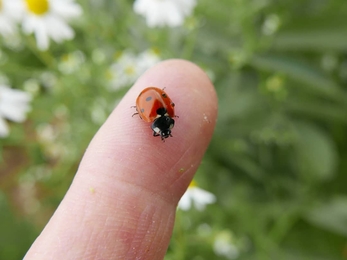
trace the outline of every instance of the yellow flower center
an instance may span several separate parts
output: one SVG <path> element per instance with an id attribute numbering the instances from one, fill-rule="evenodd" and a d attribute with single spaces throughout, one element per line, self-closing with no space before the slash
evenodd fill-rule
<path id="1" fill-rule="evenodd" d="M 193 180 L 192 179 L 191 183 L 190 183 L 188 188 L 192 188 L 197 186 L 196 182 Z"/>
<path id="2" fill-rule="evenodd" d="M 160 52 L 160 49 L 156 47 L 154 47 L 150 50 L 156 55 L 159 56 Z"/>
<path id="3" fill-rule="evenodd" d="M 107 71 L 106 71 L 105 75 L 106 79 L 111 80 L 114 78 L 113 73 L 109 70 Z"/>
<path id="4" fill-rule="evenodd" d="M 49 9 L 49 4 L 48 0 L 25 0 L 28 8 L 30 12 L 31 12 L 37 15 L 42 15 L 46 13 Z"/>
<path id="5" fill-rule="evenodd" d="M 131 75 L 135 74 L 135 68 L 133 66 L 129 66 L 125 68 L 125 73 L 129 75 Z"/>

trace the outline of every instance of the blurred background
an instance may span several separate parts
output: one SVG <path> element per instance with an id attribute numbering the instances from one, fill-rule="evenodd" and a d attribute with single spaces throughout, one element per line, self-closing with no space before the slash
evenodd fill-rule
<path id="1" fill-rule="evenodd" d="M 72 181 L 80 160 L 90 140 L 131 85 L 144 71 L 161 60 L 180 57 L 194 62 L 203 68 L 214 83 L 219 99 L 219 117 L 213 139 L 195 178 L 195 186 L 210 193 L 213 197 L 204 208 L 192 205 L 178 210 L 176 224 L 166 260 L 242 259 L 307 259 L 330 260 L 347 259 L 347 0 L 221 0 L 217 1 L 199 0 L 120 0 L 116 1 L 104 0 L 0 0 L 0 260 L 21 259 L 56 209 Z"/>

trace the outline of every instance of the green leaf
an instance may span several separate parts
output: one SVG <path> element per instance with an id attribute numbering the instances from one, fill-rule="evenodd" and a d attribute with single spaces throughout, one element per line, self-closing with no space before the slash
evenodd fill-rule
<path id="1" fill-rule="evenodd" d="M 347 96 L 341 91 L 339 86 L 331 79 L 327 76 L 325 76 L 323 72 L 301 61 L 290 58 L 285 56 L 265 55 L 256 55 L 250 61 L 251 65 L 258 69 L 262 71 L 266 71 L 278 73 L 282 73 L 296 81 L 303 83 L 302 87 L 309 88 L 312 92 L 312 94 L 318 94 L 325 97 L 329 97 L 336 101 L 345 102 Z"/>
<path id="2" fill-rule="evenodd" d="M 17 219 L 12 212 L 7 202 L 5 195 L 0 191 L 0 213 L 1 211 L 0 220 L 0 228 L 1 232 L 0 237 L 0 259 L 7 259 L 9 260 L 22 259 L 28 249 L 36 236 L 37 235 L 32 226 L 28 223 Z"/>
<path id="3" fill-rule="evenodd" d="M 331 139 L 322 131 L 318 128 L 313 125 L 306 123 L 295 123 L 294 128 L 296 129 L 297 137 L 297 141 L 295 147 L 298 164 L 297 162 L 298 168 L 302 175 L 307 176 L 313 176 L 322 180 L 331 179 L 335 174 L 338 158 L 337 151 L 335 145 Z"/>
<path id="4" fill-rule="evenodd" d="M 346 30 L 337 31 L 331 30 L 321 31 L 317 30 L 315 31 L 309 30 L 307 31 L 303 31 L 283 32 L 278 34 L 274 39 L 272 47 L 277 50 L 284 51 L 342 51 L 347 51 L 347 37 Z"/>
<path id="5" fill-rule="evenodd" d="M 347 237 L 347 197 L 336 197 L 330 201 L 318 206 L 313 208 L 307 213 L 306 218 L 309 222 L 319 227 L 330 231 L 336 233 L 343 235 Z"/>
<path id="6" fill-rule="evenodd" d="M 345 110 L 339 106 L 335 105 L 337 104 L 325 103 L 321 102 L 321 100 L 314 100 L 310 101 L 299 99 L 295 99 L 294 98 L 286 100 L 286 104 L 285 102 L 287 111 L 291 114 L 304 116 L 309 118 L 318 119 L 318 120 L 330 123 L 337 122 L 343 123 L 347 123 L 347 110 Z"/>

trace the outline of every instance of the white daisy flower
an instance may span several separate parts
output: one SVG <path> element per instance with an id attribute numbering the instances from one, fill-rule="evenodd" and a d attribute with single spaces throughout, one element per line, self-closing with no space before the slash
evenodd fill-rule
<path id="1" fill-rule="evenodd" d="M 152 50 L 146 50 L 137 56 L 130 52 L 126 51 L 120 55 L 116 62 L 111 65 L 108 75 L 110 82 L 110 88 L 114 90 L 129 86 L 135 82 L 137 78 L 141 76 L 146 70 L 153 66 L 160 61 L 160 59 L 156 52 Z"/>
<path id="2" fill-rule="evenodd" d="M 75 72 L 79 69 L 80 69 L 82 64 L 84 63 L 86 59 L 84 54 L 83 52 L 78 50 L 71 53 L 65 54 L 62 56 L 61 60 L 58 65 L 59 70 L 63 73 L 66 74 L 71 74 Z"/>
<path id="3" fill-rule="evenodd" d="M 56 42 L 59 43 L 65 40 L 70 40 L 74 38 L 74 30 L 67 24 L 67 20 L 80 16 L 82 14 L 82 10 L 80 6 L 72 0 L 24 0 L 24 11 L 22 25 L 24 32 L 28 34 L 34 33 L 37 43 L 38 48 L 41 50 L 47 50 L 49 46 L 49 40 L 50 38 Z"/>
<path id="4" fill-rule="evenodd" d="M 136 0 L 133 6 L 134 12 L 144 16 L 146 19 L 147 26 L 152 27 L 162 27 L 166 26 L 173 27 L 179 26 L 183 24 L 186 17 L 191 15 L 193 10 L 197 3 L 197 0 Z"/>
<path id="5" fill-rule="evenodd" d="M 114 90 L 116 90 L 124 87 L 129 86 L 134 82 L 139 74 L 136 57 L 133 53 L 127 52 L 123 52 L 119 57 L 116 62 L 112 64 L 109 70 L 108 77 L 110 81 L 110 88 Z"/>
<path id="6" fill-rule="evenodd" d="M 20 17 L 20 12 L 17 11 L 22 8 L 21 7 L 21 2 L 17 0 L 0 0 L 0 34 L 4 37 L 10 36 L 16 34 L 17 30 L 16 22 Z"/>
<path id="7" fill-rule="evenodd" d="M 206 205 L 214 203 L 216 199 L 215 195 L 211 193 L 196 186 L 196 185 L 195 181 L 192 181 L 184 195 L 182 197 L 178 204 L 178 208 L 185 211 L 189 210 L 192 206 L 193 203 L 195 207 L 198 211 L 202 211 L 205 209 Z"/>
<path id="8" fill-rule="evenodd" d="M 7 124 L 5 120 L 6 119 L 16 122 L 23 122 L 26 118 L 26 114 L 30 109 L 29 103 L 32 98 L 30 94 L 26 92 L 20 90 L 12 89 L 5 85 L 0 84 L 0 137 L 6 137 L 9 133 L 9 129 Z"/>
<path id="9" fill-rule="evenodd" d="M 137 58 L 137 66 L 139 67 L 139 71 L 140 75 L 139 76 L 141 75 L 147 70 L 159 62 L 160 62 L 160 58 L 157 51 L 153 49 L 149 49 L 145 51 L 139 54 L 139 55 Z"/>
<path id="10" fill-rule="evenodd" d="M 226 230 L 217 234 L 214 241 L 213 248 L 216 255 L 225 257 L 228 259 L 237 259 L 240 255 L 240 250 L 236 243 L 236 240 L 232 232 Z"/>
<path id="11" fill-rule="evenodd" d="M 262 27 L 262 32 L 266 35 L 272 35 L 277 31 L 281 24 L 281 21 L 278 15 L 274 14 L 270 14 L 272 15 L 267 16 L 264 23 Z"/>

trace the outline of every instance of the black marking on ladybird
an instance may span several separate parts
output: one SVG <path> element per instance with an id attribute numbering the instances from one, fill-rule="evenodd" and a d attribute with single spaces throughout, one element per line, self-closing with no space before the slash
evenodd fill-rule
<path id="1" fill-rule="evenodd" d="M 167 110 L 163 107 L 161 107 L 157 109 L 156 112 L 159 116 L 164 116 L 167 112 Z"/>
<path id="2" fill-rule="evenodd" d="M 142 112 L 140 113 L 144 113 L 144 111 L 145 111 L 142 107 L 140 111 Z"/>
<path id="3" fill-rule="evenodd" d="M 172 102 L 171 105 L 173 107 L 176 105 Z"/>
<path id="4" fill-rule="evenodd" d="M 167 97 L 166 93 L 162 93 L 162 97 L 164 98 L 168 98 Z"/>
<path id="5" fill-rule="evenodd" d="M 152 100 L 152 96 L 150 96 L 146 98 L 146 100 L 147 102 L 151 100 Z"/>

